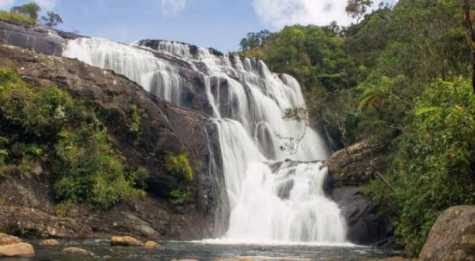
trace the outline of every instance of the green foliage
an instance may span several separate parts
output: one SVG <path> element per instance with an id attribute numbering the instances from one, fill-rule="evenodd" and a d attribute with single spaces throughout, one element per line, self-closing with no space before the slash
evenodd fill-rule
<path id="1" fill-rule="evenodd" d="M 54 165 L 54 169 L 56 173 L 61 173 L 54 185 L 56 196 L 61 200 L 71 200 L 76 201 L 80 199 L 84 199 L 102 206 L 106 209 L 126 198 L 139 196 L 143 193 L 132 187 L 132 181 L 126 178 L 123 164 L 118 157 L 113 154 L 111 146 L 109 142 L 106 130 L 100 130 L 90 125 L 82 124 L 80 127 L 73 130 L 65 130 L 60 133 L 60 139 L 58 143 L 55 147 L 57 158 Z"/>
<path id="2" fill-rule="evenodd" d="M 61 217 L 66 217 L 73 203 L 73 201 L 71 200 L 64 200 L 55 206 L 55 212 L 56 216 Z"/>
<path id="3" fill-rule="evenodd" d="M 164 166 L 167 171 L 171 174 L 176 176 L 187 181 L 187 182 L 191 182 L 194 180 L 195 176 L 194 177 L 194 172 L 189 163 L 187 156 L 183 154 L 179 155 L 168 154 L 165 159 L 164 162 Z"/>
<path id="4" fill-rule="evenodd" d="M 441 212 L 454 205 L 475 205 L 475 96 L 472 92 L 470 81 L 457 79 L 452 82 L 438 81 L 424 91 L 421 97 L 417 99 L 417 105 L 413 111 L 414 119 L 408 130 L 396 141 L 399 149 L 394 161 L 397 186 L 395 197 L 401 208 L 401 217 L 396 232 L 404 238 L 407 248 L 411 253 L 416 254 L 422 247 L 433 224 Z"/>
<path id="5" fill-rule="evenodd" d="M 270 32 L 267 30 L 262 30 L 262 31 L 255 33 L 248 33 L 246 38 L 243 38 L 240 43 L 240 46 L 241 50 L 247 50 L 255 48 L 262 47 L 265 43 L 267 39 L 270 35 Z"/>
<path id="6" fill-rule="evenodd" d="M 17 13 L 30 18 L 35 21 L 37 20 L 39 16 L 39 11 L 40 13 L 41 9 L 39 5 L 33 2 L 19 6 L 15 6 L 11 8 L 11 12 L 13 13 Z"/>
<path id="7" fill-rule="evenodd" d="M 96 116 L 95 112 L 82 101 L 74 100 L 64 91 L 54 86 L 32 86 L 24 82 L 14 73 L 8 70 L 0 68 L 0 139 L 0 160 L 3 164 L 0 168 L 0 173 L 6 175 L 6 169 L 14 170 L 24 176 L 32 172 L 42 162 L 51 167 L 54 175 L 54 192 L 58 200 L 66 203 L 84 200 L 101 206 L 106 209 L 127 198 L 144 196 L 144 192 L 135 187 L 144 188 L 148 172 L 143 167 L 133 170 L 125 166 L 120 156 L 114 149 L 107 130 Z"/>
<path id="8" fill-rule="evenodd" d="M 0 11 L 0 19 L 2 19 L 8 21 L 14 22 L 31 25 L 36 25 L 36 20 L 33 19 L 27 16 L 14 12 L 12 12 Z"/>
<path id="9" fill-rule="evenodd" d="M 307 107 L 287 111 L 286 117 L 305 121 L 314 126 L 324 125 L 332 136 L 341 141 L 341 145 L 348 146 L 359 140 L 371 140 L 388 146 L 387 156 L 383 160 L 391 169 L 381 170 L 384 180 L 376 179 L 364 189 L 387 215 L 397 222 L 394 228 L 397 236 L 405 244 L 409 255 L 415 255 L 420 249 L 437 215 L 448 207 L 459 204 L 473 204 L 473 178 L 475 170 L 473 137 L 475 129 L 473 103 L 474 94 L 470 92 L 469 84 L 472 46 L 468 43 L 466 33 L 462 24 L 462 1 L 440 0 L 399 0 L 393 8 L 383 4 L 371 14 L 365 14 L 372 1 L 356 1 L 350 0 L 346 9 L 351 16 L 362 18 L 361 22 L 342 28 L 333 23 L 327 26 L 289 26 L 278 32 L 270 34 L 263 45 L 244 50 L 240 54 L 264 60 L 274 72 L 291 74 L 301 83 Z"/>
<path id="10" fill-rule="evenodd" d="M 170 192 L 171 199 L 170 200 L 170 201 L 173 205 L 177 205 L 178 206 L 187 204 L 193 202 L 193 194 L 188 190 L 183 190 L 177 189 Z"/>

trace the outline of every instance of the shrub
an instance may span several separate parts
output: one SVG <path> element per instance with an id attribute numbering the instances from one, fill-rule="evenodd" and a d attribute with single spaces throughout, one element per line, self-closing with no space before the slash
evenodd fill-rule
<path id="1" fill-rule="evenodd" d="M 411 123 L 401 136 L 396 141 L 396 145 L 399 149 L 396 153 L 392 161 L 393 170 L 388 177 L 395 188 L 394 193 L 388 193 L 388 189 L 379 181 L 374 181 L 367 189 L 381 206 L 396 205 L 400 219 L 396 227 L 396 232 L 403 240 L 410 255 L 417 255 L 422 248 L 429 233 L 438 216 L 449 207 L 457 205 L 468 205 L 475 204 L 475 149 L 475 96 L 472 91 L 470 82 L 457 79 L 452 82 L 438 81 L 424 91 L 421 97 L 416 100 L 416 106 L 413 110 Z"/>
<path id="2" fill-rule="evenodd" d="M 174 175 L 187 181 L 190 182 L 194 180 L 194 174 L 193 170 L 190 165 L 187 157 L 183 154 L 177 156 L 172 154 L 168 154 L 165 159 L 164 164 L 166 170 L 173 175 Z"/>
<path id="3" fill-rule="evenodd" d="M 77 129 L 68 131 L 62 131 L 60 134 L 61 138 L 55 149 L 56 158 L 54 166 L 55 173 L 60 173 L 54 185 L 56 196 L 61 200 L 74 200 L 85 199 L 91 202 L 99 205 L 107 209 L 124 199 L 139 196 L 143 196 L 144 192 L 138 190 L 133 188 L 131 180 L 126 178 L 123 163 L 112 153 L 112 149 L 107 139 L 106 129 L 100 130 L 83 123 L 81 127 Z"/>
<path id="4" fill-rule="evenodd" d="M 8 21 L 14 22 L 31 25 L 36 25 L 37 23 L 37 21 L 36 20 L 24 15 L 20 14 L 16 12 L 12 12 L 0 11 L 0 19 L 2 19 Z"/>
<path id="5" fill-rule="evenodd" d="M 170 202 L 174 205 L 178 205 L 176 206 L 183 205 L 193 202 L 193 197 L 192 193 L 188 190 L 183 190 L 177 189 L 170 192 L 171 199 L 170 200 Z"/>
<path id="6" fill-rule="evenodd" d="M 78 100 L 74 100 L 64 91 L 55 86 L 32 86 L 24 82 L 13 72 L 0 67 L 0 176 L 5 176 L 5 169 L 13 169 L 23 175 L 30 173 L 39 162 L 43 162 L 47 166 L 51 166 L 54 177 L 54 190 L 56 198 L 63 202 L 87 201 L 101 206 L 106 209 L 122 200 L 132 197 L 144 196 L 145 192 L 135 188 L 144 186 L 144 181 L 149 173 L 145 169 L 140 168 L 130 172 L 113 148 L 109 139 L 108 131 L 97 117 L 94 110 L 84 102 Z"/>

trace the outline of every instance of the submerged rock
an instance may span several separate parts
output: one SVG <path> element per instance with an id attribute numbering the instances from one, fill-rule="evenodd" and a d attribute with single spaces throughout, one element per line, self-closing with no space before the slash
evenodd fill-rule
<path id="1" fill-rule="evenodd" d="M 68 254 L 77 255 L 94 255 L 93 253 L 89 251 L 82 248 L 74 247 L 68 247 L 64 249 L 61 251 Z"/>
<path id="2" fill-rule="evenodd" d="M 30 257 L 35 255 L 34 249 L 33 249 L 32 245 L 31 245 L 27 243 L 16 243 L 14 244 L 4 245 L 0 246 L 0 257 Z"/>
<path id="3" fill-rule="evenodd" d="M 114 236 L 116 237 L 112 237 L 111 240 L 110 244 L 113 246 L 143 246 L 144 244 L 137 239 L 133 237 L 127 236 Z"/>
<path id="4" fill-rule="evenodd" d="M 420 260 L 429 261 L 452 261 L 475 260 L 475 206 L 456 206 L 445 211 L 437 220 L 432 229 L 419 257 Z"/>
<path id="5" fill-rule="evenodd" d="M 48 240 L 44 240 L 40 242 L 40 245 L 47 246 L 57 246 L 61 245 L 60 242 L 54 239 L 46 239 Z"/>

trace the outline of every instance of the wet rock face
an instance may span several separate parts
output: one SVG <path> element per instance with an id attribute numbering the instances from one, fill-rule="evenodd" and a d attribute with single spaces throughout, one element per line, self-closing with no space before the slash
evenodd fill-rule
<path id="1" fill-rule="evenodd" d="M 342 216 L 344 217 L 347 222 L 347 227 L 348 231 L 347 238 L 352 243 L 363 245 L 367 245 L 375 243 L 384 239 L 387 235 L 386 224 L 385 220 L 378 215 L 376 206 L 374 206 L 370 199 L 363 195 L 358 187 L 345 187 L 343 188 L 337 188 L 333 190 L 332 198 L 340 207 Z"/>
<path id="2" fill-rule="evenodd" d="M 475 206 L 456 206 L 445 211 L 437 220 L 432 229 L 421 253 L 419 257 L 420 260 L 443 261 L 450 261 L 475 260 Z"/>
<path id="3" fill-rule="evenodd" d="M 43 28 L 9 22 L 0 19 L 0 43 L 10 45 L 16 46 L 35 51 L 41 53 L 51 55 L 61 55 L 65 41 L 65 40 L 54 32 Z"/>
<path id="4" fill-rule="evenodd" d="M 340 207 L 343 216 L 347 222 L 348 230 L 347 236 L 349 241 L 357 244 L 368 245 L 380 242 L 388 237 L 387 221 L 385 217 L 378 215 L 378 210 L 369 197 L 365 196 L 361 191 L 360 186 L 366 185 L 376 176 L 376 172 L 383 168 L 382 159 L 386 149 L 385 145 L 371 143 L 367 141 L 363 141 L 348 147 L 350 148 L 340 150 L 331 155 L 327 162 L 329 173 L 327 180 L 327 187 L 326 192 Z"/>

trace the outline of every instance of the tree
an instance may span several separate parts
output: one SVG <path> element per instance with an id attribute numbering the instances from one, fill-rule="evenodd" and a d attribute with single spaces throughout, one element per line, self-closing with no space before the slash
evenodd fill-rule
<path id="1" fill-rule="evenodd" d="M 472 22 L 473 18 L 470 13 L 471 7 L 471 1 L 469 0 L 463 0 L 463 6 L 462 4 L 463 14 L 463 25 L 466 31 L 467 39 L 469 45 L 471 50 L 472 75 L 472 87 L 474 94 L 475 92 L 475 51 L 474 47 L 475 37 L 475 31 L 473 27 Z"/>
<path id="2" fill-rule="evenodd" d="M 359 21 L 367 11 L 367 8 L 372 6 L 373 2 L 372 0 L 348 0 L 347 6 L 345 10 L 351 17 L 355 18 Z"/>
<path id="3" fill-rule="evenodd" d="M 255 33 L 251 33 L 253 32 L 248 33 L 246 38 L 243 38 L 240 43 L 241 50 L 247 50 L 263 46 L 268 38 L 271 34 L 270 31 L 266 30 L 262 30 L 262 31 Z"/>
<path id="4" fill-rule="evenodd" d="M 54 28 L 59 24 L 63 23 L 63 21 L 62 19 L 57 13 L 53 12 L 48 12 L 46 17 L 44 16 L 41 17 L 41 23 L 48 28 Z"/>
<path id="5" fill-rule="evenodd" d="M 11 8 L 11 12 L 20 13 L 18 14 L 24 15 L 31 18 L 36 21 L 37 20 L 39 16 L 39 11 L 40 13 L 41 9 L 38 4 L 32 2 L 32 3 L 27 4 L 19 6 L 15 6 Z"/>

